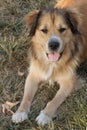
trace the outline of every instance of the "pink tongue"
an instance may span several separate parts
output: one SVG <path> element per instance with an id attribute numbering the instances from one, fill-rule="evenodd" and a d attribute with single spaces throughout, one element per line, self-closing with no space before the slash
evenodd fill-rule
<path id="1" fill-rule="evenodd" d="M 49 54 L 48 55 L 49 61 L 57 61 L 59 59 L 60 55 L 59 53 L 51 53 Z"/>

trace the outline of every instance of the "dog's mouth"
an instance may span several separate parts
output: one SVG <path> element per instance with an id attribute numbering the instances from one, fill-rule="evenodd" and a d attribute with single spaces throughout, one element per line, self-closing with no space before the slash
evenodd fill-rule
<path id="1" fill-rule="evenodd" d="M 51 52 L 53 53 L 47 53 L 47 58 L 48 56 L 49 61 L 54 62 L 59 61 L 63 53 L 64 52 L 60 53 L 56 52 Z"/>

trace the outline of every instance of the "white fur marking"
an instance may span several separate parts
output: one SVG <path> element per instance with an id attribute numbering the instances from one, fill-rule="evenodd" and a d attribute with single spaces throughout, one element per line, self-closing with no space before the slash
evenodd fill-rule
<path id="1" fill-rule="evenodd" d="M 12 121 L 15 123 L 19 123 L 27 119 L 28 119 L 28 114 L 25 112 L 18 112 L 14 113 L 12 117 Z"/>
<path id="2" fill-rule="evenodd" d="M 48 79 L 49 79 L 52 74 L 53 70 L 53 67 L 50 66 L 48 71 L 45 76 L 46 81 Z"/>
<path id="3" fill-rule="evenodd" d="M 56 64 L 55 63 L 50 65 L 48 70 L 46 74 L 45 72 L 45 76 L 44 76 L 46 81 L 47 80 L 51 77 L 51 76 L 53 72 L 54 67 L 56 67 Z"/>
<path id="4" fill-rule="evenodd" d="M 53 39 L 59 42 L 60 44 L 59 50 L 63 51 L 62 50 L 62 44 L 63 44 L 62 40 L 59 36 L 53 35 L 49 38 L 49 41 L 48 42 Z"/>
<path id="5" fill-rule="evenodd" d="M 39 115 L 36 119 L 38 125 L 40 125 L 44 126 L 44 125 L 49 123 L 53 120 L 51 118 L 46 115 L 45 115 L 43 111 L 41 111 Z"/>

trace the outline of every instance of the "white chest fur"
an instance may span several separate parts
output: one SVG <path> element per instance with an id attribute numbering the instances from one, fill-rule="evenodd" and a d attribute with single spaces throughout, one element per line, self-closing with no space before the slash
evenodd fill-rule
<path id="1" fill-rule="evenodd" d="M 56 66 L 56 64 L 51 64 L 48 69 L 46 73 L 45 71 L 45 80 L 51 79 L 50 78 Z"/>

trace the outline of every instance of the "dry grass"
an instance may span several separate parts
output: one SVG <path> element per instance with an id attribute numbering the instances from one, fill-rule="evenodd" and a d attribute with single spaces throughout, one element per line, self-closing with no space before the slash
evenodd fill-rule
<path id="1" fill-rule="evenodd" d="M 78 74 L 84 79 L 80 78 L 78 82 L 77 86 L 81 86 L 85 87 L 81 89 L 76 92 L 73 93 L 61 106 L 58 110 L 57 116 L 49 126 L 42 127 L 38 127 L 35 121 L 35 117 L 39 114 L 40 110 L 44 108 L 47 102 L 53 97 L 56 92 L 57 88 L 57 85 L 51 86 L 51 89 L 45 85 L 39 89 L 34 100 L 32 104 L 31 112 L 29 116 L 29 120 L 25 121 L 22 123 L 17 125 L 12 123 L 11 118 L 11 114 L 4 115 L 2 112 L 2 108 L 1 105 L 7 101 L 7 100 L 10 101 L 14 102 L 19 100 L 20 101 L 22 100 L 24 85 L 25 80 L 27 73 L 28 64 L 27 63 L 27 52 L 29 47 L 29 43 L 28 32 L 25 27 L 25 24 L 23 19 L 25 14 L 26 14 L 32 10 L 37 9 L 41 7 L 42 8 L 51 6 L 53 4 L 48 0 L 49 1 L 43 0 L 4 0 L 0 0 L 0 126 L 0 130 L 86 130 L 87 122 L 87 91 L 86 87 L 87 67 L 87 62 L 85 62 L 78 70 Z M 23 77 L 18 74 L 19 70 L 20 71 L 24 73 Z M 16 111 L 17 107 L 16 108 L 15 106 L 14 111 Z"/>

